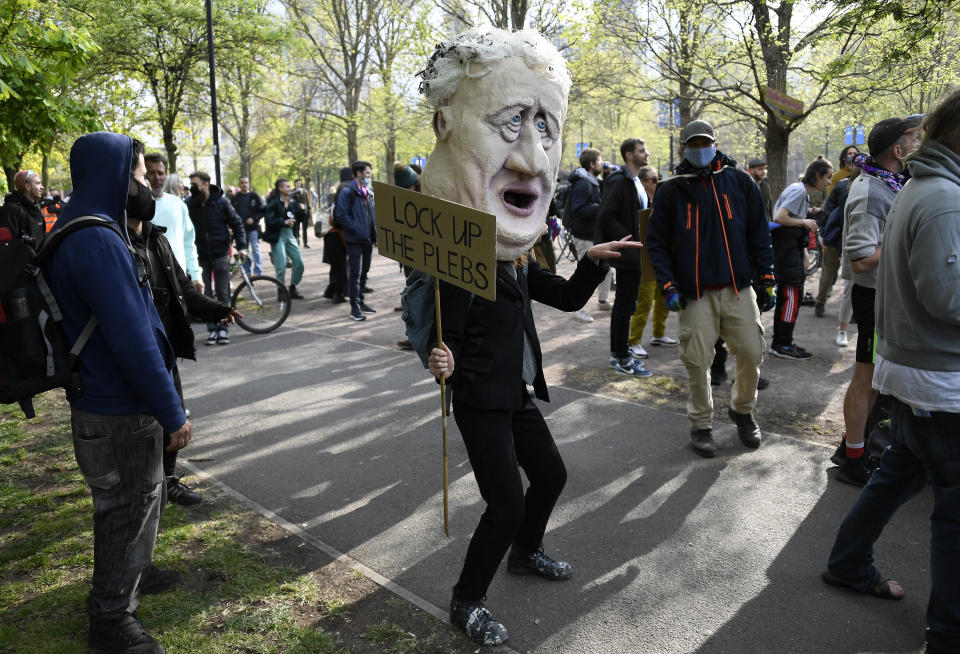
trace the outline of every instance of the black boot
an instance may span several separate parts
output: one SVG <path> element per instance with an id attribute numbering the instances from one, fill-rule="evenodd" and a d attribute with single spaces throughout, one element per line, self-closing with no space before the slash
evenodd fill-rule
<path id="1" fill-rule="evenodd" d="M 141 575 L 139 588 L 142 595 L 149 595 L 158 594 L 170 589 L 184 581 L 184 575 L 177 571 L 161 569 L 151 564 Z"/>
<path id="2" fill-rule="evenodd" d="M 119 654 L 164 654 L 165 650 L 158 642 L 145 632 L 142 625 L 136 615 L 131 615 L 118 620 L 104 620 L 91 618 L 89 630 L 88 643 L 93 650 Z"/>
<path id="3" fill-rule="evenodd" d="M 472 600 L 458 599 L 455 595 L 451 601 L 449 615 L 451 624 L 465 631 L 472 641 L 480 645 L 493 646 L 501 644 L 508 640 L 508 633 L 504 625 L 494 618 L 486 608 L 482 600 Z"/>
<path id="4" fill-rule="evenodd" d="M 305 299 L 297 290 L 295 285 L 291 284 L 288 289 L 289 291 L 289 295 L 291 299 Z"/>
<path id="5" fill-rule="evenodd" d="M 569 563 L 562 561 L 556 561 L 544 554 L 542 546 L 537 551 L 528 554 L 517 552 L 512 548 L 508 558 L 508 573 L 516 575 L 535 575 L 551 581 L 561 581 L 569 579 L 572 575 L 572 568 Z"/>

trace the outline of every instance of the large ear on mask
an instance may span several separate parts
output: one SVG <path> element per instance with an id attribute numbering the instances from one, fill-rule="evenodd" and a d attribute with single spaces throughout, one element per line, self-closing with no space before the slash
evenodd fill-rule
<path id="1" fill-rule="evenodd" d="M 446 141 L 452 133 L 452 109 L 449 105 L 438 107 L 433 116 L 433 130 L 438 140 L 442 141 Z"/>

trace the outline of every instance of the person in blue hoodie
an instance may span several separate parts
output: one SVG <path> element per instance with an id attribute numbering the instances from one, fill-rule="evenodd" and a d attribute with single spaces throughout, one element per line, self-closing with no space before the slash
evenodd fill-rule
<path id="1" fill-rule="evenodd" d="M 151 563 L 165 490 L 162 462 L 164 432 L 170 433 L 170 449 L 181 449 L 190 442 L 191 430 L 173 381 L 174 354 L 152 300 L 147 275 L 133 253 L 124 218 L 150 219 L 155 205 L 146 179 L 142 144 L 124 135 L 101 132 L 80 136 L 69 153 L 74 194 L 52 229 L 56 230 L 77 217 L 95 215 L 116 223 L 116 230 L 99 226 L 84 227 L 66 237 L 45 268 L 46 278 L 62 312 L 65 335 L 74 343 L 93 316 L 96 326 L 80 354 L 78 368 L 84 392 L 69 397 L 75 458 L 92 494 L 94 510 L 94 565 L 92 588 L 87 599 L 90 647 L 105 652 L 163 653 L 163 647 L 145 631 L 135 613 L 140 595 L 164 591 L 180 573 L 159 570 Z"/>
<path id="2" fill-rule="evenodd" d="M 363 321 L 368 316 L 377 312 L 365 303 L 365 293 L 371 292 L 366 283 L 371 261 L 373 246 L 376 242 L 376 228 L 372 186 L 372 166 L 366 161 L 356 161 L 350 166 L 354 176 L 353 183 L 341 189 L 337 196 L 334 212 L 334 219 L 342 229 L 348 257 L 349 271 L 348 284 L 351 307 L 350 317 L 356 321 Z"/>

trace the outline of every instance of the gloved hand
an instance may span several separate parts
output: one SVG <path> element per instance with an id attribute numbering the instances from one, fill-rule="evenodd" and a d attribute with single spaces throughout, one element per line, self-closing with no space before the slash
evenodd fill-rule
<path id="1" fill-rule="evenodd" d="M 676 287 L 672 283 L 668 283 L 664 290 L 664 302 L 669 311 L 678 312 L 686 307 L 686 300 Z"/>
<path id="2" fill-rule="evenodd" d="M 757 304 L 760 312 L 765 312 L 773 308 L 776 303 L 776 293 L 775 282 L 772 276 L 766 275 L 761 280 L 756 290 L 757 300 Z"/>

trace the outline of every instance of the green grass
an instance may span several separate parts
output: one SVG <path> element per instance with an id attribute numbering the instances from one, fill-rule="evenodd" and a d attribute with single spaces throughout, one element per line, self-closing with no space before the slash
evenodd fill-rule
<path id="1" fill-rule="evenodd" d="M 365 635 L 369 641 L 386 647 L 388 651 L 400 654 L 420 651 L 420 642 L 414 633 L 406 632 L 403 628 L 384 620 L 370 628 Z"/>
<path id="2" fill-rule="evenodd" d="M 398 653 L 417 652 L 468 654 L 477 648 L 460 634 L 371 583 L 358 569 L 332 564 L 323 556 L 303 549 L 277 546 L 288 536 L 259 515 L 210 487 L 203 487 L 205 502 L 189 509 L 168 504 L 161 520 L 153 561 L 160 567 L 177 569 L 185 575 L 185 583 L 165 594 L 143 598 L 137 611 L 147 629 L 170 652 L 194 652 L 205 654 L 350 654 L 352 650 Z M 68 408 L 62 394 L 50 393 L 36 400 L 37 420 L 25 421 L 17 408 L 0 404 L 0 654 L 79 654 L 85 651 L 87 623 L 85 604 L 93 568 L 93 510 L 90 493 L 74 462 Z"/>
<path id="3" fill-rule="evenodd" d="M 92 500 L 73 459 L 68 410 L 61 396 L 51 395 L 37 400 L 38 419 L 27 421 L 11 406 L 0 407 L 0 651 L 61 654 L 84 652 L 87 621 L 84 606 L 92 570 Z M 268 559 L 267 555 L 243 542 L 243 530 L 253 518 L 234 506 L 216 507 L 198 521 L 179 506 L 171 505 L 164 511 L 155 553 L 156 564 L 181 570 L 188 578 L 183 587 L 159 596 L 143 598 L 138 612 L 151 633 L 170 651 L 216 653 L 253 652 L 295 654 L 339 654 L 347 652 L 332 635 L 309 623 L 316 621 L 322 596 L 313 574 L 302 574 Z M 345 613 L 348 604 L 335 598 L 321 602 L 328 614 Z"/>

